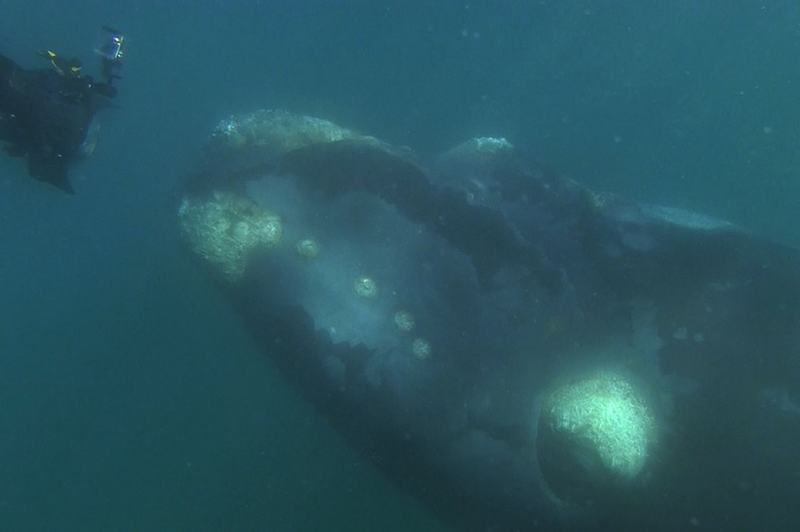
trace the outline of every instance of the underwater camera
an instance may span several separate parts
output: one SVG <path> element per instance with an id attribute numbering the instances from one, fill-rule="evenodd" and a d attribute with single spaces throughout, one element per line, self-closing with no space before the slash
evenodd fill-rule
<path id="1" fill-rule="evenodd" d="M 122 58 L 123 52 L 124 35 L 120 32 L 107 26 L 102 26 L 98 34 L 94 50 L 100 56 L 110 61 L 118 61 Z"/>

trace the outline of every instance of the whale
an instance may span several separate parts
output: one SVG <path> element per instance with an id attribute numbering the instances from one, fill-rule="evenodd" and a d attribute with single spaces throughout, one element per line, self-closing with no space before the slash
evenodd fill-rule
<path id="1" fill-rule="evenodd" d="M 797 530 L 800 516 L 791 503 L 800 493 L 796 443 L 800 430 L 800 251 L 727 222 L 671 206 L 647 204 L 595 190 L 543 168 L 502 137 L 475 137 L 428 161 L 411 151 L 316 118 L 271 109 L 225 119 L 212 133 L 199 168 L 185 178 L 177 218 L 185 246 L 280 371 L 364 457 L 460 530 L 608 530 L 763 529 L 766 515 L 775 529 Z"/>

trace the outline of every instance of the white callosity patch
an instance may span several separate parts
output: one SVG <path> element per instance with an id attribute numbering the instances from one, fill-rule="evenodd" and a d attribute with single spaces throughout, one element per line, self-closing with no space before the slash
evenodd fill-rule
<path id="1" fill-rule="evenodd" d="M 439 157 L 441 165 L 454 166 L 460 169 L 469 168 L 474 171 L 483 169 L 488 165 L 492 165 L 504 157 L 511 156 L 514 152 L 514 147 L 509 141 L 502 137 L 478 137 L 467 140 L 444 153 Z"/>
<path id="2" fill-rule="evenodd" d="M 352 198 L 348 195 L 331 199 L 329 204 L 314 195 L 313 191 L 298 187 L 296 181 L 287 177 L 267 176 L 248 184 L 248 194 L 260 205 L 278 209 L 283 219 L 292 221 L 284 227 L 284 238 L 294 243 L 290 252 L 283 256 L 289 268 L 296 268 L 302 273 L 297 278 L 299 285 L 292 287 L 297 301 L 306 309 L 318 328 L 329 333 L 334 342 L 362 343 L 371 347 L 379 345 L 388 334 L 396 334 L 391 319 L 391 313 L 396 304 L 393 298 L 393 287 L 383 284 L 384 277 L 376 259 L 385 255 L 387 250 L 377 249 L 375 244 L 365 240 L 361 232 L 375 226 L 352 225 L 352 212 L 375 198 L 359 196 Z M 312 237 L 319 252 L 313 259 L 304 254 L 311 247 L 298 244 Z M 393 251 L 394 247 L 387 242 L 387 249 Z"/>
<path id="3" fill-rule="evenodd" d="M 263 149 L 279 155 L 312 144 L 332 142 L 361 137 L 352 131 L 320 118 L 294 114 L 283 110 L 259 110 L 252 113 L 228 117 L 219 123 L 212 134 L 212 142 L 217 148 L 234 152 L 246 149 Z"/>
<path id="4" fill-rule="evenodd" d="M 514 157 L 514 147 L 507 139 L 500 137 L 477 137 L 468 140 L 443 153 L 437 158 L 436 167 L 438 171 L 438 177 L 442 182 L 465 192 L 469 201 L 478 201 L 485 200 L 487 195 L 491 193 L 492 183 L 495 179 L 494 175 L 497 168 L 510 160 Z"/>
<path id="5" fill-rule="evenodd" d="M 709 216 L 678 208 L 656 205 L 644 205 L 640 208 L 644 214 L 669 224 L 689 229 L 709 232 L 735 229 L 734 225 L 726 221 L 713 218 Z"/>
<path id="6" fill-rule="evenodd" d="M 193 251 L 204 259 L 230 281 L 237 281 L 245 272 L 248 255 L 254 248 L 274 246 L 281 240 L 282 226 L 278 217 L 261 208 L 251 200 L 231 193 L 214 192 L 209 199 L 196 199 L 184 198 L 179 209 L 179 215 L 182 231 Z"/>
<path id="7" fill-rule="evenodd" d="M 247 192 L 258 204 L 277 209 L 283 218 L 292 222 L 284 227 L 284 239 L 293 243 L 289 253 L 275 255 L 286 260 L 287 267 L 300 270 L 292 293 L 313 320 L 316 328 L 327 333 L 333 342 L 367 346 L 375 353 L 369 367 L 369 382 L 375 386 L 384 381 L 384 374 L 393 374 L 395 384 L 427 367 L 421 361 L 435 358 L 440 350 L 432 338 L 431 303 L 437 301 L 432 282 L 433 275 L 423 257 L 423 251 L 439 253 L 443 246 L 438 238 L 404 217 L 381 199 L 361 191 L 344 193 L 330 197 L 301 186 L 290 176 L 268 175 L 248 184 Z M 460 267 L 467 273 L 472 271 L 470 261 L 455 251 L 448 262 L 449 268 Z M 312 261 L 307 259 L 300 244 L 312 236 L 320 251 Z M 424 297 L 406 290 L 410 286 L 416 287 Z M 413 344 L 418 336 L 426 339 Z"/>
<path id="8" fill-rule="evenodd" d="M 478 137 L 470 140 L 467 144 L 472 144 L 478 152 L 491 154 L 495 154 L 499 152 L 504 152 L 513 150 L 513 145 L 503 137 L 495 138 L 497 137 Z"/>
<path id="9" fill-rule="evenodd" d="M 562 386 L 549 397 L 544 413 L 552 429 L 566 438 L 571 443 L 584 448 L 588 446 L 597 453 L 604 467 L 615 475 L 625 479 L 635 478 L 645 465 L 650 447 L 654 439 L 654 421 L 648 407 L 630 383 L 620 376 L 612 373 L 602 372 L 592 377 Z"/>

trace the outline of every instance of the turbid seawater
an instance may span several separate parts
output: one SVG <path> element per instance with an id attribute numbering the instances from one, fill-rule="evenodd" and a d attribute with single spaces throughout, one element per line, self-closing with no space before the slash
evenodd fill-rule
<path id="1" fill-rule="evenodd" d="M 88 71 L 94 68 L 91 50 L 97 28 L 106 23 L 125 31 L 129 43 L 116 108 L 102 111 L 98 150 L 72 172 L 78 193 L 72 198 L 28 178 L 19 160 L 0 159 L 0 530 L 450 530 L 431 510 L 393 484 L 354 450 L 292 389 L 253 343 L 226 301 L 179 246 L 174 192 L 215 123 L 228 115 L 260 108 L 282 108 L 323 117 L 430 155 L 475 135 L 503 135 L 544 165 L 592 187 L 645 201 L 674 205 L 725 218 L 775 240 L 800 245 L 797 217 L 800 180 L 800 8 L 796 2 L 655 1 L 623 2 L 555 1 L 196 1 L 157 2 L 0 0 L 0 52 L 29 67 L 37 65 L 36 51 L 47 47 L 82 57 Z"/>

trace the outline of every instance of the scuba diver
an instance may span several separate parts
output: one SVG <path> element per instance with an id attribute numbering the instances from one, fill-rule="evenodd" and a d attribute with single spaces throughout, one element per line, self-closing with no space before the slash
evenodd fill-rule
<path id="1" fill-rule="evenodd" d="M 49 183 L 70 194 L 75 193 L 68 178 L 68 166 L 80 156 L 96 110 L 110 105 L 110 100 L 116 96 L 115 80 L 119 78 L 117 73 L 122 65 L 124 35 L 105 25 L 101 30 L 95 53 L 101 57 L 101 72 L 99 81 L 83 73 L 81 63 L 78 59 L 62 57 L 50 49 L 38 54 L 49 62 L 49 69 L 25 69 L 0 53 L 0 140 L 6 143 L 4 149 L 11 157 L 26 157 L 28 174 L 33 178 Z"/>

